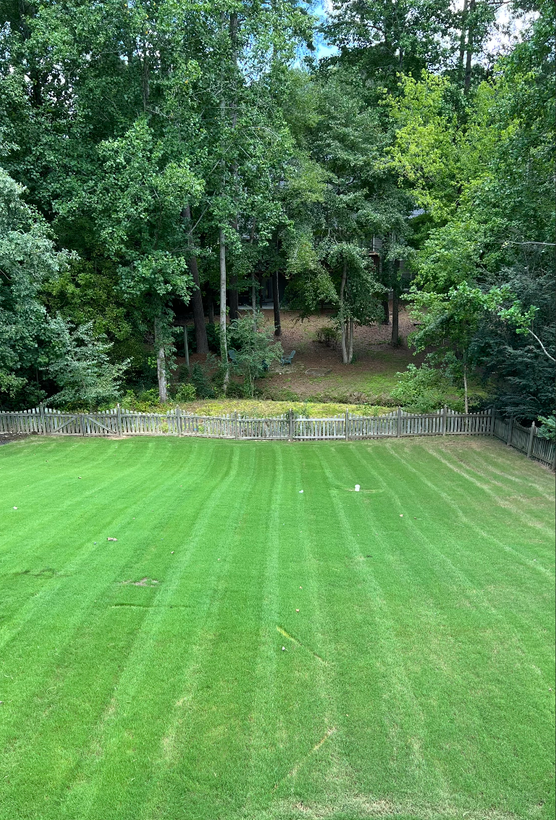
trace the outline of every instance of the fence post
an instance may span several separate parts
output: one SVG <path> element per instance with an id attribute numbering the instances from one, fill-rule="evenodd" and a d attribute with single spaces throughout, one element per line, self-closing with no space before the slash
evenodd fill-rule
<path id="1" fill-rule="evenodd" d="M 346 410 L 345 415 L 345 439 L 349 441 L 349 411 Z"/>
<path id="2" fill-rule="evenodd" d="M 530 434 L 528 443 L 527 454 L 527 458 L 531 458 L 532 449 L 533 445 L 533 441 L 536 433 L 536 426 L 533 420 L 530 430 Z"/>
<path id="3" fill-rule="evenodd" d="M 175 414 L 176 416 L 176 422 L 177 432 L 178 436 L 181 436 L 181 411 L 179 406 L 176 406 Z"/>
<path id="4" fill-rule="evenodd" d="M 402 413 L 401 408 L 402 407 L 398 406 L 397 411 L 397 421 L 396 436 L 399 437 L 401 436 L 401 425 Z"/>
<path id="5" fill-rule="evenodd" d="M 39 407 L 39 429 L 41 433 L 45 434 L 46 432 L 45 414 L 44 410 L 44 406 L 42 402 L 40 402 Z"/>
<path id="6" fill-rule="evenodd" d="M 234 438 L 237 439 L 239 438 L 239 431 L 238 416 L 237 412 L 233 412 L 233 424 Z"/>
<path id="7" fill-rule="evenodd" d="M 116 407 L 117 413 L 117 430 L 118 436 L 122 436 L 122 430 L 121 411 L 121 407 L 119 403 L 118 402 Z"/>
<path id="8" fill-rule="evenodd" d="M 83 413 L 80 413 L 79 416 L 81 435 L 85 436 L 85 432 L 84 415 Z"/>
<path id="9" fill-rule="evenodd" d="M 442 412 L 442 435 L 444 436 L 446 435 L 447 423 L 447 407 L 446 403 L 443 407 Z"/>
<path id="10" fill-rule="evenodd" d="M 490 436 L 494 436 L 495 416 L 493 407 L 491 407 L 490 410 L 490 427 L 489 432 Z"/>
<path id="11" fill-rule="evenodd" d="M 293 440 L 294 434 L 294 426 L 293 409 L 290 408 L 288 412 L 289 430 L 289 437 L 288 435 L 289 440 Z"/>
<path id="12" fill-rule="evenodd" d="M 510 416 L 508 433 L 508 437 L 507 442 L 506 441 L 507 446 L 511 446 L 512 435 L 513 421 L 513 416 Z"/>

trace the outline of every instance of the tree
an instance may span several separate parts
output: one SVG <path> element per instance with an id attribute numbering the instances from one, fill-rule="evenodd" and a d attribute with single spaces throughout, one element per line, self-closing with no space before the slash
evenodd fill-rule
<path id="1" fill-rule="evenodd" d="M 57 251 L 45 221 L 23 201 L 24 189 L 0 168 L 0 402 L 17 406 L 22 403 L 39 401 L 45 394 L 41 381 L 40 367 L 47 363 L 45 324 L 47 320 L 46 310 L 40 298 L 41 290 L 47 281 L 55 278 L 67 267 L 70 257 L 67 251 Z"/>
<path id="2" fill-rule="evenodd" d="M 247 385 L 249 394 L 252 398 L 255 391 L 255 381 L 267 371 L 271 362 L 278 359 L 284 354 L 281 345 L 272 340 L 273 331 L 264 325 L 264 319 L 260 313 L 253 316 L 244 316 L 231 321 L 228 331 L 230 348 L 234 348 L 234 357 L 232 365 L 232 369 L 243 376 Z"/>
<path id="3" fill-rule="evenodd" d="M 300 100 L 308 100 L 309 114 L 304 125 L 298 116 L 294 123 L 300 152 L 298 167 L 301 173 L 290 182 L 289 209 L 293 223 L 285 237 L 288 256 L 287 268 L 292 278 L 289 293 L 293 304 L 305 314 L 313 313 L 320 300 L 338 305 L 337 319 L 342 339 L 342 362 L 350 364 L 353 354 L 353 336 L 355 324 L 367 324 L 378 320 L 381 315 L 381 297 L 385 289 L 378 277 L 394 262 L 393 253 L 403 252 L 403 240 L 408 231 L 406 216 L 410 209 L 410 199 L 396 187 L 395 178 L 385 166 L 383 153 L 390 139 L 380 110 L 367 107 L 364 91 L 356 74 L 351 69 L 335 68 L 312 81 L 298 82 Z M 377 271 L 373 255 L 375 237 L 384 237 L 383 248 L 386 264 L 383 271 Z"/>
<path id="4" fill-rule="evenodd" d="M 425 76 L 420 82 L 404 81 L 404 97 L 394 102 L 400 125 L 392 155 L 417 200 L 428 209 L 428 232 L 414 258 L 415 284 L 421 290 L 438 296 L 444 303 L 446 295 L 463 284 L 485 293 L 504 288 L 511 292 L 521 314 L 532 318 L 525 332 L 498 312 L 476 323 L 471 346 L 475 363 L 495 382 L 495 403 L 504 412 L 528 418 L 549 414 L 554 404 L 551 385 L 555 335 L 555 217 L 552 180 L 554 174 L 553 137 L 555 121 L 554 55 L 550 47 L 553 10 L 542 2 L 539 15 L 524 32 L 522 42 L 498 64 L 493 81 L 481 84 L 469 98 L 465 123 L 450 115 L 449 88 L 447 81 Z M 444 185 L 446 179 L 458 184 Z"/>
<path id="5" fill-rule="evenodd" d="M 51 402 L 67 406 L 80 407 L 84 406 L 88 408 L 116 400 L 121 394 L 121 380 L 129 364 L 129 360 L 114 364 L 110 361 L 108 353 L 113 346 L 104 339 L 94 336 L 91 322 L 76 328 L 59 316 L 48 321 L 48 332 L 51 339 L 52 350 L 49 363 L 46 369 L 48 373 L 61 390 L 50 398 Z"/>

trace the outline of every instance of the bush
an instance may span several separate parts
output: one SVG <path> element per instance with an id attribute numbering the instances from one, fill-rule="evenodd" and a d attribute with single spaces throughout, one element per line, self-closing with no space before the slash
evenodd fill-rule
<path id="1" fill-rule="evenodd" d="M 538 419 L 542 423 L 538 431 L 539 436 L 540 436 L 551 441 L 556 441 L 556 416 L 542 417 L 542 416 Z"/>
<path id="2" fill-rule="evenodd" d="M 335 349 L 338 347 L 339 341 L 339 334 L 337 328 L 329 325 L 325 325 L 317 330 L 316 335 L 317 341 L 328 347 Z"/>
<path id="3" fill-rule="evenodd" d="M 196 396 L 201 399 L 215 398 L 216 394 L 208 374 L 201 364 L 197 362 L 193 366 L 191 374 L 191 383 L 195 390 Z"/>
<path id="4" fill-rule="evenodd" d="M 228 384 L 226 394 L 227 398 L 236 398 L 243 399 L 251 397 L 249 389 L 247 384 L 238 382 L 231 380 Z"/>
<path id="5" fill-rule="evenodd" d="M 175 401 L 180 402 L 185 402 L 194 401 L 196 398 L 196 390 L 194 385 L 190 383 L 182 383 L 178 385 L 173 397 Z"/>
<path id="6" fill-rule="evenodd" d="M 233 321 L 230 325 L 228 334 L 228 341 L 229 349 L 234 349 L 236 354 L 233 362 L 230 367 L 232 371 L 243 376 L 246 389 L 246 395 L 253 396 L 255 391 L 255 380 L 264 375 L 272 361 L 280 358 L 284 354 L 281 345 L 274 342 L 272 328 L 265 326 L 262 315 L 258 314 L 254 317 L 250 314 Z"/>
<path id="7" fill-rule="evenodd" d="M 142 404 L 152 406 L 156 406 L 160 403 L 160 399 L 159 392 L 157 388 L 151 388 L 141 392 L 138 397 L 138 401 Z"/>
<path id="8" fill-rule="evenodd" d="M 451 382 L 442 371 L 424 363 L 420 368 L 410 363 L 405 373 L 397 373 L 398 383 L 391 393 L 391 397 L 398 403 L 411 410 L 424 413 L 436 411 L 444 404 L 448 393 L 453 392 L 453 386 Z M 453 409 L 460 409 L 452 400 Z"/>

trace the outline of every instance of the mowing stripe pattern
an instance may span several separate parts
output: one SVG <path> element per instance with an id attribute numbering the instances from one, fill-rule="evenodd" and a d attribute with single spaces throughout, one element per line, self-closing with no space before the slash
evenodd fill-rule
<path id="1" fill-rule="evenodd" d="M 297 820 L 301 818 L 429 820 L 466 817 L 475 820 L 547 819 L 554 816 L 554 488 L 551 473 L 493 440 L 446 439 L 296 444 L 173 439 L 89 440 L 30 439 L 0 447 L 0 820 Z"/>

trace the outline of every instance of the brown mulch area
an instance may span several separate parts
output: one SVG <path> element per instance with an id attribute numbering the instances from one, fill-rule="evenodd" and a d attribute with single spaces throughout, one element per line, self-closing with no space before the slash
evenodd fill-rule
<path id="1" fill-rule="evenodd" d="M 319 328 L 332 325 L 332 310 L 301 320 L 296 311 L 281 311 L 281 333 L 279 340 L 286 355 L 296 350 L 292 366 L 283 366 L 277 363 L 272 364 L 270 373 L 264 380 L 264 391 L 269 397 L 278 398 L 276 392 L 283 388 L 296 394 L 302 399 L 327 390 L 335 384 L 334 392 L 338 392 L 340 382 L 344 384 L 346 394 L 353 393 L 353 401 L 363 400 L 363 396 L 357 398 L 360 388 L 357 383 L 367 376 L 392 374 L 405 369 L 409 363 L 419 361 L 421 357 L 415 357 L 407 345 L 407 337 L 415 328 L 405 308 L 401 305 L 399 316 L 399 335 L 404 343 L 398 348 L 391 348 L 391 325 L 376 324 L 364 327 L 356 327 L 354 339 L 354 362 L 348 367 L 341 362 L 341 347 L 331 348 L 315 339 Z M 267 324 L 273 326 L 273 310 L 265 309 L 263 313 Z M 193 354 L 190 362 L 202 361 L 204 357 Z M 322 381 L 324 377 L 328 388 Z"/>

